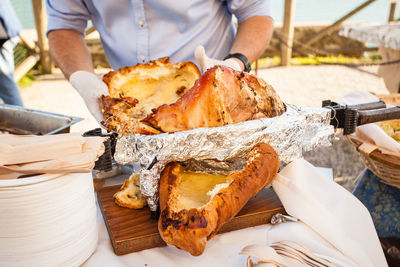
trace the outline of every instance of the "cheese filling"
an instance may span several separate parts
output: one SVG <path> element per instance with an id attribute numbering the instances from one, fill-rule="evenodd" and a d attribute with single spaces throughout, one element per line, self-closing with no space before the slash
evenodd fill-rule
<path id="1" fill-rule="evenodd" d="M 204 173 L 190 172 L 183 172 L 179 174 L 180 182 L 176 189 L 178 197 L 177 206 L 177 210 L 196 208 L 200 208 L 208 203 L 222 188 L 226 188 L 230 185 L 231 181 L 228 181 L 228 175 L 217 175 Z"/>
<path id="2" fill-rule="evenodd" d="M 139 100 L 139 102 L 135 108 L 139 114 L 140 120 L 147 114 L 151 113 L 153 109 L 165 104 L 170 104 L 174 102 L 182 95 L 192 87 L 197 78 L 196 74 L 187 71 L 183 71 L 179 73 L 174 72 L 167 75 L 161 76 L 156 78 L 144 77 L 133 75 L 124 83 L 120 85 L 120 93 L 125 96 L 130 96 Z M 119 97 L 118 95 L 113 97 Z"/>

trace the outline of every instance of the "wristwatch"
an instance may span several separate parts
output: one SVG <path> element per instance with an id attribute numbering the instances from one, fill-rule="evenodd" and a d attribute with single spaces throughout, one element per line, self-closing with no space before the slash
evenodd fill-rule
<path id="1" fill-rule="evenodd" d="M 246 72 L 250 72 L 251 70 L 251 66 L 249 61 L 246 56 L 240 53 L 232 53 L 234 54 L 230 54 L 225 57 L 224 60 L 231 58 L 236 58 L 240 60 L 243 63 L 244 67 L 244 71 Z"/>

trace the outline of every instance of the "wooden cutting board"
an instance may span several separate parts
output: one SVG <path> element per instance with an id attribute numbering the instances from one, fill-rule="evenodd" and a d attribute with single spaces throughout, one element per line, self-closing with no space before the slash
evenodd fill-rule
<path id="1" fill-rule="evenodd" d="M 165 242 L 160 237 L 157 226 L 157 220 L 151 218 L 151 214 L 148 207 L 138 210 L 134 210 L 120 207 L 114 203 L 113 195 L 120 189 L 120 185 L 102 188 L 98 192 L 98 201 L 105 221 L 115 254 L 120 255 L 151 248 L 165 246 Z M 227 232 L 268 223 L 273 215 L 277 213 L 284 213 L 284 208 L 272 188 L 268 188 L 261 191 L 246 204 L 243 208 L 232 220 L 228 222 L 220 229 L 219 233 Z"/>

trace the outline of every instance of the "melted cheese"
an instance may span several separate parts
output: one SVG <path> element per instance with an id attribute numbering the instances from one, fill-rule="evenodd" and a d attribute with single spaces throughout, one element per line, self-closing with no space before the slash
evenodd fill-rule
<path id="1" fill-rule="evenodd" d="M 227 187 L 231 183 L 227 179 L 228 176 L 224 175 L 216 175 L 204 173 L 188 172 L 183 172 L 179 174 L 180 183 L 177 188 L 178 197 L 178 201 L 177 206 L 178 210 L 195 208 L 199 208 L 207 204 L 214 196 L 221 189 Z"/>
<path id="2" fill-rule="evenodd" d="M 180 72 L 170 72 L 169 74 L 158 77 L 153 77 L 134 75 L 130 75 L 128 79 L 126 79 L 125 83 L 121 84 L 118 94 L 120 93 L 125 96 L 133 97 L 140 100 L 135 109 L 142 114 L 147 114 L 151 113 L 152 109 L 156 108 L 164 104 L 169 104 L 173 103 L 182 95 L 192 87 L 197 78 L 197 74 L 189 71 L 182 71 Z"/>

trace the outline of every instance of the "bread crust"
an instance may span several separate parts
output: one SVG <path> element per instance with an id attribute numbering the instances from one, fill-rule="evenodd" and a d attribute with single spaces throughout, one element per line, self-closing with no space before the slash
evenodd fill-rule
<path id="1" fill-rule="evenodd" d="M 120 190 L 113 195 L 116 204 L 122 207 L 124 207 L 134 209 L 138 209 L 142 208 L 147 205 L 146 199 L 144 197 L 141 193 L 139 186 L 140 182 L 140 175 L 138 174 L 132 174 L 124 183 Z"/>
<path id="2" fill-rule="evenodd" d="M 115 98 L 108 96 L 100 96 L 100 109 L 102 112 L 105 120 L 101 124 L 111 131 L 126 135 L 133 133 L 139 133 L 148 135 L 152 135 L 161 133 L 160 131 L 146 124 L 141 122 L 137 119 L 130 115 L 135 112 L 134 109 L 139 100 L 131 97 L 125 97 Z"/>
<path id="3" fill-rule="evenodd" d="M 268 184 L 272 181 L 278 171 L 280 165 L 277 153 L 271 146 L 265 143 L 258 143 L 248 155 L 246 165 L 243 170 L 235 171 L 228 176 L 227 180 L 232 181 L 227 187 L 220 189 L 208 203 L 200 208 L 196 208 L 176 210 L 178 195 L 176 188 L 179 183 L 179 173 L 183 171 L 183 167 L 178 163 L 172 163 L 168 164 L 161 174 L 159 191 L 160 207 L 160 217 L 158 223 L 158 228 L 161 236 L 164 241 L 179 248 L 187 251 L 194 256 L 201 255 L 205 248 L 207 240 L 214 236 L 221 227 L 226 222 L 236 215 L 247 202 L 252 197 Z"/>
<path id="4" fill-rule="evenodd" d="M 114 79 L 118 79 L 119 77 L 117 76 L 123 76 L 130 73 L 130 72 L 134 71 L 139 68 L 143 70 L 148 69 L 154 68 L 155 66 L 159 66 L 163 64 L 167 64 L 170 63 L 169 59 L 168 57 L 164 57 L 156 60 L 150 61 L 146 63 L 140 64 L 140 63 L 134 66 L 126 66 L 121 68 L 116 71 L 111 71 L 103 76 L 103 81 L 108 87 L 112 86 Z"/>
<path id="5" fill-rule="evenodd" d="M 158 68 L 168 68 L 177 71 L 181 69 L 188 69 L 194 73 L 200 78 L 201 73 L 197 67 L 194 63 L 188 61 L 179 63 L 170 63 L 169 57 L 164 57 L 156 60 L 152 60 L 142 64 L 140 63 L 134 66 L 126 66 L 119 69 L 115 71 L 111 71 L 103 76 L 103 81 L 108 87 L 111 95 L 115 97 L 119 95 L 120 91 L 117 85 L 121 78 L 128 75 L 132 73 L 137 73 L 150 71 L 151 72 Z"/>
<path id="6" fill-rule="evenodd" d="M 169 104 L 174 102 L 182 95 L 189 90 L 200 76 L 200 72 L 195 64 L 191 62 L 173 63 L 169 63 L 169 58 L 166 57 L 133 66 L 121 68 L 115 71 L 111 71 L 103 77 L 103 80 L 108 87 L 109 92 L 109 96 L 103 96 L 99 99 L 100 107 L 104 116 L 104 120 L 103 125 L 110 131 L 114 131 L 123 134 L 130 134 L 134 133 L 147 134 L 158 134 L 162 132 L 140 121 L 153 111 L 152 110 L 163 104 Z"/>

